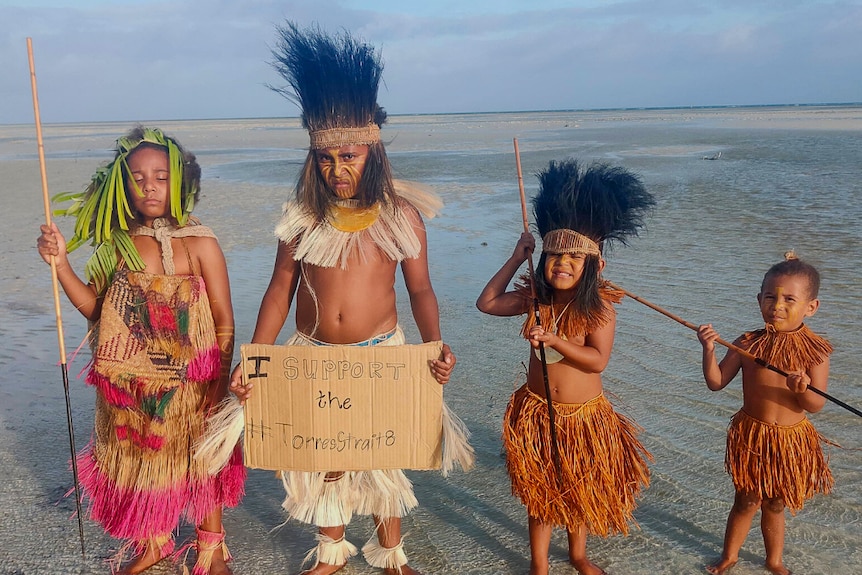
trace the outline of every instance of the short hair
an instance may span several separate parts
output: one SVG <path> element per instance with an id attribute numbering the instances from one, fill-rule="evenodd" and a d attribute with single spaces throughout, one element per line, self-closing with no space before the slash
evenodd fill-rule
<path id="1" fill-rule="evenodd" d="M 808 284 L 808 297 L 815 300 L 818 296 L 820 287 L 820 274 L 814 266 L 802 260 L 797 258 L 793 252 L 788 252 L 785 256 L 785 260 L 771 266 L 764 276 L 761 286 L 761 293 L 767 281 L 773 277 L 790 276 L 797 276 L 804 277 Z"/>

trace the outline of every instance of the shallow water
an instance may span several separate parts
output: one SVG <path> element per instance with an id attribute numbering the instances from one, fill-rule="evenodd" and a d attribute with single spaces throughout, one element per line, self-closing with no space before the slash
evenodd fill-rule
<path id="1" fill-rule="evenodd" d="M 440 304 L 444 337 L 458 356 L 456 375 L 446 391 L 448 402 L 472 430 L 478 468 L 443 479 L 436 473 L 410 472 L 421 506 L 403 522 L 410 564 L 426 573 L 526 573 L 529 565 L 526 518 L 520 503 L 510 495 L 499 439 L 500 421 L 509 395 L 522 374 L 528 348 L 518 337 L 520 319 L 483 316 L 473 306 L 478 293 L 512 250 L 522 227 L 512 137 L 519 138 L 526 193 L 536 191 L 535 173 L 551 160 L 570 156 L 619 164 L 640 173 L 659 203 L 641 236 L 609 253 L 605 277 L 693 323 L 712 322 L 726 340 L 761 324 L 755 298 L 763 272 L 790 247 L 821 269 L 821 308 L 808 324 L 834 343 L 829 392 L 856 407 L 862 406 L 860 339 L 862 216 L 862 108 L 759 108 L 393 117 L 384 132 L 396 176 L 432 184 L 447 204 L 439 217 L 427 222 L 431 273 Z M 49 273 L 33 249 L 38 226 L 43 220 L 34 130 L 29 126 L 0 126 L 0 178 L 5 209 L 0 335 L 6 343 L 0 351 L 0 451 L 2 523 L 0 534 L 0 573 L 107 572 L 103 561 L 117 546 L 92 522 L 84 521 L 88 556 L 81 558 L 72 498 L 62 497 L 73 486 L 66 466 L 69 450 Z M 594 561 L 616 575 L 697 573 L 719 554 L 733 488 L 723 469 L 725 427 L 742 398 L 738 380 L 718 394 L 707 391 L 700 373 L 700 347 L 692 330 L 628 299 L 620 306 L 615 351 L 603 378 L 613 403 L 644 427 L 642 438 L 654 457 L 652 482 L 635 514 L 639 526 L 628 537 L 590 538 L 588 548 Z M 239 343 L 249 338 L 272 267 L 275 245 L 271 230 L 306 152 L 307 138 L 295 119 L 169 122 L 161 125 L 197 153 L 204 170 L 204 196 L 195 213 L 217 232 L 229 262 Z M 785 561 L 798 574 L 862 573 L 862 471 L 860 418 L 829 403 L 811 419 L 822 433 L 845 447 L 830 450 L 836 489 L 830 496 L 817 496 L 787 522 Z M 245 503 L 225 514 L 235 573 L 294 573 L 313 542 L 313 529 L 286 520 L 280 509 L 283 489 L 270 472 L 251 470 Z M 130 127 L 124 124 L 65 124 L 44 127 L 51 193 L 82 188 L 118 135 Z M 88 354 L 73 355 L 86 327 L 65 300 L 63 315 L 77 448 L 87 443 L 92 417 L 92 393 L 78 377 Z M 733 575 L 762 574 L 763 545 L 755 523 Z M 552 573 L 575 573 L 566 562 L 565 532 L 556 531 L 551 552 Z M 348 537 L 360 546 L 372 533 L 368 520 L 358 519 L 349 527 Z M 408 336 L 418 341 L 401 286 L 401 318 Z M 360 558 L 341 571 L 350 574 L 374 573 Z M 74 255 L 81 270 L 85 253 Z M 174 573 L 169 565 L 151 572 Z M 721 151 L 719 161 L 702 160 Z"/>

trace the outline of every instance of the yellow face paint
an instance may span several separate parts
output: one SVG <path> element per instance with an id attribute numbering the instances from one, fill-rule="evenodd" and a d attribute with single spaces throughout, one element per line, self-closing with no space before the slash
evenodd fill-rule
<path id="1" fill-rule="evenodd" d="M 799 276 L 779 276 L 768 279 L 758 297 L 762 316 L 765 322 L 772 325 L 779 331 L 792 331 L 800 327 L 809 313 L 807 313 L 811 306 L 811 301 L 808 295 L 808 284 L 806 278 Z"/>
<path id="2" fill-rule="evenodd" d="M 355 197 L 364 169 L 368 152 L 368 145 L 358 145 L 354 146 L 343 146 L 335 148 L 326 148 L 315 151 L 315 159 L 322 178 L 333 193 L 340 198 L 346 199 Z"/>

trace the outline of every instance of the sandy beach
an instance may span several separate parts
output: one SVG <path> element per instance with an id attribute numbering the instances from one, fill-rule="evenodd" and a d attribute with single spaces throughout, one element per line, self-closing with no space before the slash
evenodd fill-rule
<path id="1" fill-rule="evenodd" d="M 444 335 L 459 357 L 457 373 L 446 392 L 449 405 L 465 419 L 473 434 L 478 468 L 446 479 L 432 472 L 410 472 L 421 506 L 404 521 L 405 545 L 412 564 L 426 574 L 521 574 L 529 569 L 526 516 L 510 493 L 499 441 L 500 418 L 527 354 L 517 335 L 520 319 L 491 319 L 475 311 L 474 298 L 514 247 L 520 219 L 511 147 L 512 137 L 520 138 L 528 189 L 536 186 L 531 174 L 552 159 L 572 153 L 608 159 L 638 169 L 660 201 L 646 235 L 609 256 L 608 277 L 694 321 L 715 321 L 726 340 L 759 325 L 754 299 L 760 276 L 786 247 L 794 247 L 817 262 L 824 276 L 822 308 L 810 324 L 835 342 L 830 391 L 857 407 L 862 405 L 859 271 L 862 267 L 859 148 L 862 137 L 862 107 L 802 108 L 695 109 L 393 117 L 383 132 L 398 176 L 433 184 L 447 204 L 440 217 L 428 223 L 431 271 L 440 304 Z M 0 351 L 0 575 L 110 573 L 106 562 L 118 545 L 85 517 L 86 557 L 82 557 L 68 462 L 70 450 L 49 269 L 38 257 L 34 244 L 44 216 L 34 126 L 0 126 L 0 177 L 4 211 L 0 319 L 3 347 Z M 723 470 L 724 432 L 728 418 L 741 405 L 739 382 L 720 394 L 709 394 L 699 376 L 700 347 L 691 332 L 628 299 L 620 308 L 617 342 L 604 382 L 612 401 L 644 427 L 644 439 L 655 458 L 652 483 L 635 515 L 639 525 L 629 537 L 591 538 L 587 546 L 595 561 L 614 575 L 699 573 L 718 555 L 733 488 Z M 304 156 L 308 138 L 296 118 L 155 123 L 196 153 L 203 168 L 203 196 L 195 214 L 215 229 L 229 263 L 239 344 L 250 338 L 261 296 L 270 276 L 275 245 L 272 230 Z M 786 560 L 795 573 L 862 573 L 862 472 L 860 420 L 844 410 L 830 405 L 811 418 L 823 434 L 845 447 L 831 451 L 835 493 L 815 498 L 795 517 L 788 516 Z M 295 573 L 313 542 L 313 528 L 287 520 L 280 507 L 283 489 L 271 472 L 250 469 L 245 501 L 224 516 L 235 574 Z M 50 194 L 81 189 L 131 123 L 45 125 L 44 129 Z M 820 196 L 794 195 L 795 182 L 770 192 L 767 184 L 786 168 L 771 156 L 754 161 L 754 143 L 787 134 L 801 141 L 846 136 L 829 154 L 843 154 L 842 190 L 828 184 Z M 75 352 L 87 333 L 84 321 L 63 297 L 62 309 L 76 447 L 88 443 L 93 414 L 93 391 L 82 382 L 89 351 Z M 734 575 L 762 574 L 763 545 L 755 524 Z M 576 573 L 565 561 L 565 533 L 557 531 L 552 544 L 552 573 Z M 348 537 L 360 547 L 372 533 L 371 521 L 361 517 L 348 527 Z M 798 180 L 822 186 L 833 171 L 804 166 Z M 349 575 L 376 573 L 357 557 L 341 572 Z M 147 573 L 180 573 L 180 567 L 165 563 Z M 84 248 L 71 258 L 80 271 L 87 256 Z M 721 162 L 701 162 L 702 157 L 722 150 Z M 402 291 L 399 313 L 411 317 Z M 188 524 L 180 531 L 180 541 L 194 532 Z M 418 342 L 412 319 L 404 329 Z M 805 154 L 781 161 L 805 164 Z M 68 236 L 72 221 L 60 221 Z"/>

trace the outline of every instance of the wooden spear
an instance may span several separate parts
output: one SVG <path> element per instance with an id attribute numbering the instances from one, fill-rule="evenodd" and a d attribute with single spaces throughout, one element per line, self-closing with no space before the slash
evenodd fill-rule
<path id="1" fill-rule="evenodd" d="M 70 446 L 77 515 L 82 557 L 85 557 L 85 549 L 81 503 L 80 487 L 76 457 L 77 451 L 75 445 L 74 432 L 69 389 L 69 383 L 62 320 L 58 278 L 55 257 L 52 255 L 50 263 L 58 340 L 61 372 L 66 404 L 67 424 Z M 46 223 L 50 227 L 52 222 L 44 151 L 32 44 L 32 40 L 28 36 L 26 40 L 27 46 L 36 131 L 38 152 L 40 164 L 41 182 Z"/>
<path id="2" fill-rule="evenodd" d="M 699 327 L 681 318 L 662 308 L 608 281 L 608 285 L 612 288 L 621 291 L 627 296 L 637 301 L 696 332 Z M 777 367 L 754 355 L 742 348 L 717 337 L 716 342 L 738 353 L 761 366 L 785 377 L 789 374 Z M 862 411 L 851 406 L 823 391 L 809 385 L 807 389 L 844 408 L 862 418 Z"/>
<path id="3" fill-rule="evenodd" d="M 539 341 L 539 348 L 544 386 L 548 410 L 552 458 L 558 479 L 562 484 L 562 471 L 555 422 L 555 412 L 551 395 L 544 342 Z M 524 231 L 529 233 L 529 223 L 519 150 L 518 141 L 515 137 L 513 141 L 516 162 Z M 536 325 L 541 325 L 539 306 L 535 288 L 536 277 L 531 254 L 527 259 L 530 278 L 531 295 L 533 300 L 535 321 Z"/>

